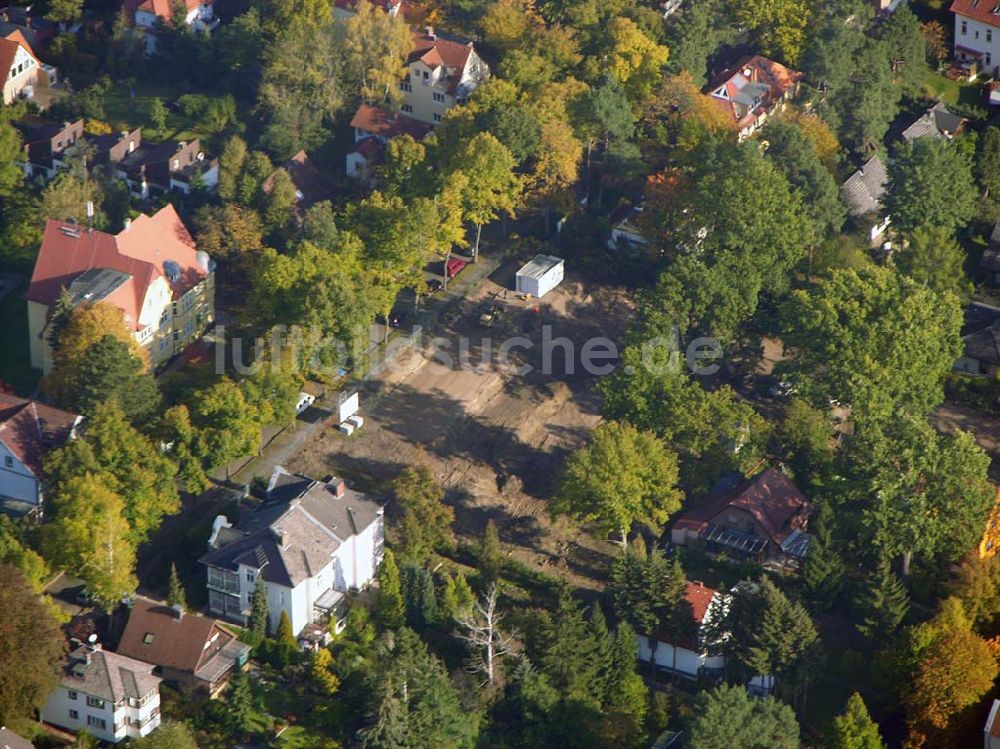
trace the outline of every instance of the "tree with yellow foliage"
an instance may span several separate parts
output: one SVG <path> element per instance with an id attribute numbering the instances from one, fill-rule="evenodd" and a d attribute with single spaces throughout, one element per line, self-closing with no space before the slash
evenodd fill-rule
<path id="1" fill-rule="evenodd" d="M 393 16 L 374 6 L 366 0 L 361 0 L 357 3 L 355 15 L 345 22 L 343 43 L 347 58 L 347 70 L 360 87 L 362 97 L 367 102 L 387 105 L 394 110 L 402 103 L 402 93 L 399 87 L 399 82 L 406 72 L 404 61 L 411 47 L 411 34 L 402 15 Z"/>
<path id="2" fill-rule="evenodd" d="M 81 305 L 67 312 L 67 317 L 53 345 L 53 369 L 44 384 L 44 390 L 55 402 L 63 401 L 76 389 L 80 366 L 88 350 L 108 334 L 127 344 L 131 353 L 143 363 L 145 369 L 149 363 L 149 354 L 135 339 L 126 326 L 122 312 L 111 304 L 104 302 Z"/>
<path id="3" fill-rule="evenodd" d="M 485 40 L 489 45 L 504 53 L 523 47 L 525 39 L 533 32 L 545 24 L 537 11 L 533 0 L 498 0 L 489 5 L 480 22 L 480 26 Z"/>
<path id="4" fill-rule="evenodd" d="M 750 3 L 737 3 L 735 10 L 735 16 L 739 25 L 749 28 L 756 38 L 758 47 L 762 53 L 770 57 L 775 57 L 791 67 L 797 64 L 805 46 L 807 26 L 810 20 L 809 4 L 803 0 L 757 0 Z"/>
<path id="5" fill-rule="evenodd" d="M 835 178 L 839 178 L 838 164 L 840 157 L 840 144 L 835 134 L 828 124 L 817 115 L 804 113 L 794 108 L 789 108 L 786 117 L 797 124 L 804 134 L 812 143 L 817 156 L 826 168 Z"/>
<path id="6" fill-rule="evenodd" d="M 611 21 L 607 31 L 607 36 L 610 42 L 607 58 L 607 72 L 621 83 L 626 92 L 633 101 L 645 100 L 650 96 L 662 76 L 662 68 L 666 65 L 669 55 L 669 49 L 649 38 L 635 22 L 628 18 L 620 17 Z"/>

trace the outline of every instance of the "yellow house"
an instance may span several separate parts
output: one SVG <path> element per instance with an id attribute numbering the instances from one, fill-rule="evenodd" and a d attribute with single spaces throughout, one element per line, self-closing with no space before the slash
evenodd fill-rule
<path id="1" fill-rule="evenodd" d="M 424 32 L 414 32 L 413 37 L 413 46 L 407 61 L 408 73 L 400 85 L 404 100 L 400 111 L 412 118 L 431 125 L 440 122 L 445 112 L 455 105 L 464 103 L 473 90 L 489 78 L 489 68 L 476 52 L 471 42 L 461 42 L 445 38 L 436 33 L 432 27 L 427 27 Z"/>
<path id="2" fill-rule="evenodd" d="M 139 343 L 149 351 L 151 364 L 156 367 L 182 351 L 214 320 L 214 265 L 207 253 L 197 250 L 193 239 L 174 208 L 169 204 L 152 216 L 141 215 L 115 235 L 60 221 L 48 220 L 27 295 L 31 362 L 46 375 L 52 370 L 52 358 L 48 329 L 52 310 L 65 289 L 72 304 L 106 302 L 121 310 L 126 325 Z"/>

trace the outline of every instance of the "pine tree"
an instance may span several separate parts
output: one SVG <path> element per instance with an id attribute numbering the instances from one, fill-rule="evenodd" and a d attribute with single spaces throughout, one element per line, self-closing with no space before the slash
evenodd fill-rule
<path id="1" fill-rule="evenodd" d="M 609 631 L 604 613 L 599 601 L 591 605 L 591 612 L 588 631 L 592 644 L 592 656 L 597 668 L 597 672 L 594 685 L 594 691 L 601 701 L 605 702 L 611 686 L 612 674 L 612 656 L 614 641 Z"/>
<path id="2" fill-rule="evenodd" d="M 310 672 L 313 683 L 318 691 L 325 697 L 333 696 L 339 690 L 340 680 L 332 670 L 333 660 L 332 655 L 327 648 L 322 648 L 315 652 L 310 664 Z"/>
<path id="3" fill-rule="evenodd" d="M 249 719 L 253 709 L 253 697 L 248 677 L 245 671 L 241 668 L 236 668 L 231 676 L 228 689 L 226 703 L 226 714 L 234 731 L 245 734 L 249 727 Z"/>
<path id="4" fill-rule="evenodd" d="M 598 664 L 593 656 L 594 644 L 580 605 L 572 596 L 568 585 L 564 584 L 560 586 L 557 604 L 546 631 L 546 641 L 540 664 L 542 670 L 552 684 L 566 699 L 579 700 L 593 704 L 600 702 L 597 674 Z"/>
<path id="5" fill-rule="evenodd" d="M 456 612 L 460 614 L 469 610 L 475 605 L 476 601 L 475 595 L 464 572 L 459 571 L 455 577 L 455 594 L 457 607 Z"/>
<path id="6" fill-rule="evenodd" d="M 420 577 L 420 611 L 422 620 L 425 627 L 433 625 L 438 621 L 439 613 L 439 609 L 432 575 L 427 571 L 423 569 L 423 573 Z"/>
<path id="7" fill-rule="evenodd" d="M 844 566 L 839 556 L 819 534 L 811 540 L 803 572 L 803 581 L 807 598 L 817 612 L 830 609 L 843 586 Z"/>
<path id="8" fill-rule="evenodd" d="M 620 738 L 614 746 L 635 746 L 642 737 L 649 703 L 647 686 L 636 670 L 637 641 L 635 633 L 626 621 L 617 626 L 611 645 L 609 667 L 603 704 L 604 710 L 612 716 L 612 722 L 617 728 L 617 733 Z"/>
<path id="9" fill-rule="evenodd" d="M 856 691 L 849 698 L 844 711 L 835 718 L 825 745 L 827 749 L 885 749 L 885 745 L 880 736 L 877 724 L 872 720 L 862 697 Z"/>
<path id="10" fill-rule="evenodd" d="M 379 570 L 378 578 L 379 586 L 377 601 L 378 618 L 383 627 L 389 629 L 395 629 L 403 625 L 405 617 L 405 605 L 402 593 L 399 569 L 396 564 L 394 555 L 391 550 L 386 549 Z"/>
<path id="11" fill-rule="evenodd" d="M 286 611 L 282 610 L 280 615 L 279 622 L 276 633 L 276 638 L 280 644 L 294 648 L 297 644 L 295 634 L 289 617 Z"/>
<path id="12" fill-rule="evenodd" d="M 454 620 L 459 611 L 455 578 L 450 573 L 445 572 L 442 578 L 440 593 L 438 597 L 440 621 L 446 624 Z"/>
<path id="13" fill-rule="evenodd" d="M 266 587 L 262 576 L 258 574 L 255 589 L 251 597 L 251 612 L 248 624 L 248 628 L 252 634 L 254 641 L 258 644 L 264 640 L 268 630 L 269 612 Z"/>
<path id="14" fill-rule="evenodd" d="M 895 633 L 907 615 L 909 608 L 909 599 L 906 589 L 898 577 L 891 569 L 887 559 L 879 560 L 876 571 L 868 585 L 859 592 L 855 599 L 855 608 L 861 618 L 855 625 L 859 632 L 871 643 L 882 643 Z"/>
<path id="15" fill-rule="evenodd" d="M 187 604 L 184 590 L 177 572 L 176 564 L 172 562 L 170 573 L 167 599 L 167 603 L 171 606 L 180 606 L 182 610 L 187 610 Z"/>
<path id="16" fill-rule="evenodd" d="M 479 574 L 481 583 L 481 589 L 485 589 L 499 580 L 502 567 L 503 559 L 498 532 L 495 523 L 491 518 L 487 523 L 479 548 L 477 557 Z"/>

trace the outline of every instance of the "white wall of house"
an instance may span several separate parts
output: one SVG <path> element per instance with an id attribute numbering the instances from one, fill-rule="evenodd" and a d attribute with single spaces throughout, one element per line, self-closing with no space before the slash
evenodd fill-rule
<path id="1" fill-rule="evenodd" d="M 445 112 L 460 101 L 455 97 L 447 92 L 452 82 L 446 75 L 445 67 L 441 66 L 433 69 L 420 60 L 416 60 L 410 65 L 408 77 L 399 85 L 405 98 L 400 110 L 411 117 L 429 124 L 436 124 L 440 122 Z M 489 77 L 489 68 L 473 50 L 459 76 L 459 83 L 464 84 L 463 89 L 468 94 Z"/>
<path id="2" fill-rule="evenodd" d="M 981 62 L 983 71 L 988 72 L 995 76 L 1000 75 L 1000 27 L 995 27 L 972 18 L 955 13 L 955 31 L 954 42 L 955 46 L 973 50 L 983 55 Z M 956 48 L 955 53 L 958 58 L 969 57 L 960 50 Z"/>
<path id="3" fill-rule="evenodd" d="M 346 159 L 346 174 L 350 177 L 361 179 L 367 178 L 369 174 L 369 167 L 368 160 L 360 153 L 356 151 L 347 152 Z"/>
<path id="4" fill-rule="evenodd" d="M 152 732 L 160 723 L 160 698 L 158 690 L 143 704 L 130 705 L 128 700 L 123 700 L 116 704 L 90 696 L 73 688 L 60 685 L 40 711 L 41 721 L 75 732 L 86 730 L 97 738 L 114 744 L 128 738 L 139 738 Z"/>
<path id="5" fill-rule="evenodd" d="M 32 471 L 0 440 L 0 496 L 36 505 L 41 503 L 39 483 Z"/>
<path id="6" fill-rule="evenodd" d="M 693 678 L 697 677 L 702 669 L 721 671 L 725 665 L 724 656 L 695 652 L 689 649 L 662 642 L 656 642 L 655 652 L 652 656 L 657 666 L 669 670 L 675 671 Z M 651 657 L 651 638 L 641 635 L 636 638 L 638 642 L 637 655 L 638 661 L 649 664 Z"/>
<path id="7" fill-rule="evenodd" d="M 9 104 L 16 99 L 27 86 L 36 84 L 38 76 L 39 67 L 36 60 L 23 47 L 19 46 L 10 69 L 4 72 L 3 100 L 5 104 Z"/>

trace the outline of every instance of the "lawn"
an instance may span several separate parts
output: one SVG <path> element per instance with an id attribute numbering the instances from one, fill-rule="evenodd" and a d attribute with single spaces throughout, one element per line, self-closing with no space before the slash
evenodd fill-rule
<path id="1" fill-rule="evenodd" d="M 924 84 L 924 92 L 927 97 L 933 99 L 940 99 L 946 104 L 953 105 L 957 104 L 976 105 L 981 104 L 982 93 L 979 87 L 975 85 L 952 80 L 943 75 L 928 68 L 925 75 Z"/>
<path id="2" fill-rule="evenodd" d="M 13 388 L 18 395 L 27 396 L 31 395 L 37 385 L 40 375 L 39 371 L 31 369 L 26 302 L 22 297 L 28 285 L 25 278 L 19 286 L 0 298 L 0 320 L 4 321 L 0 329 L 0 373 L 0 380 Z"/>

